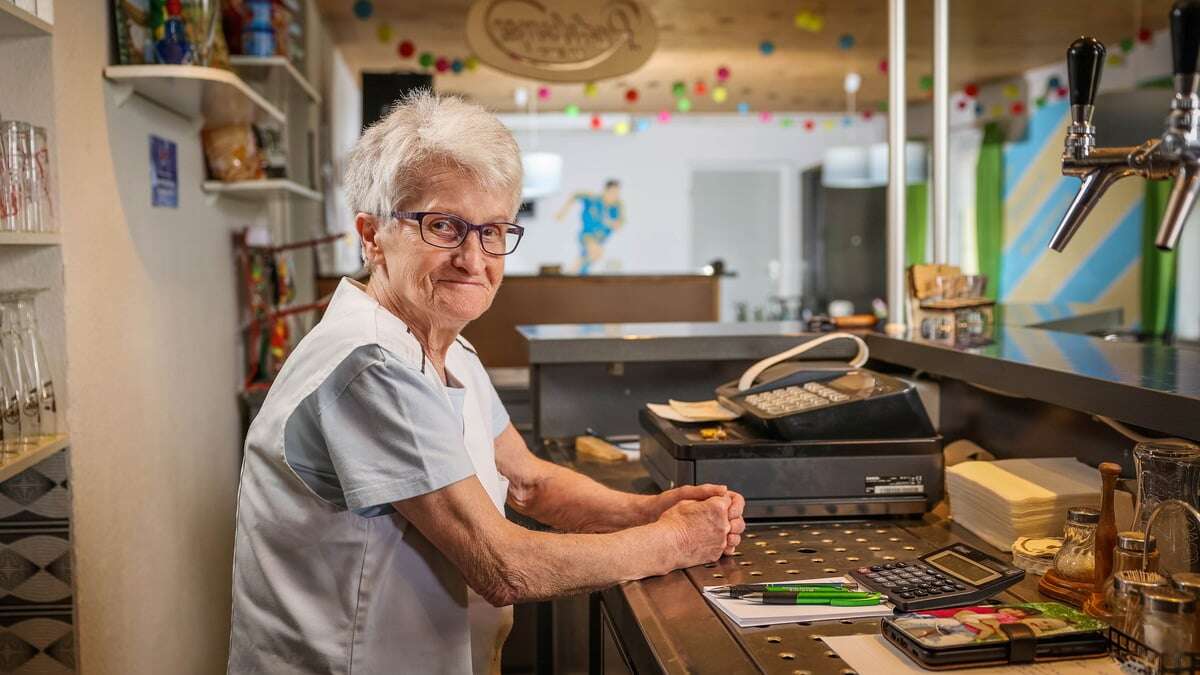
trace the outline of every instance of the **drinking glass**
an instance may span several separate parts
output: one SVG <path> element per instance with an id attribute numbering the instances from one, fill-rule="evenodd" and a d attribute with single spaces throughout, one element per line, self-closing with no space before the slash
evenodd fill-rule
<path id="1" fill-rule="evenodd" d="M 17 216 L 19 203 L 17 190 L 19 186 L 19 180 L 16 175 L 15 161 L 10 158 L 8 143 L 7 126 L 8 122 L 0 121 L 0 232 L 9 232 L 18 230 Z"/>
<path id="2" fill-rule="evenodd" d="M 51 181 L 49 148 L 46 128 L 38 126 L 33 126 L 30 136 L 32 174 L 31 191 L 37 206 L 36 211 L 38 215 L 38 231 L 47 232 L 57 231 L 57 224 L 53 209 L 51 197 Z"/>
<path id="3" fill-rule="evenodd" d="M 28 140 L 28 123 L 10 120 L 0 121 L 0 151 L 3 155 L 5 169 L 6 183 L 4 195 L 5 209 L 5 218 L 4 229 L 11 231 L 30 231 L 27 190 L 28 186 Z"/>

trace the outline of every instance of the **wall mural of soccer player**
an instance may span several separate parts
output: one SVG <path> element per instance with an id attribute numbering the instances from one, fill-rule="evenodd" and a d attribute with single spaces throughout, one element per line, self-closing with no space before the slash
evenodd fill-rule
<path id="1" fill-rule="evenodd" d="M 577 266 L 578 275 L 587 275 L 603 255 L 605 244 L 611 235 L 625 223 L 625 210 L 620 198 L 620 183 L 614 179 L 607 180 L 601 193 L 575 192 L 556 214 L 555 219 L 561 222 L 572 205 L 577 201 L 581 204 L 580 215 L 581 228 L 579 233 L 580 257 Z"/>

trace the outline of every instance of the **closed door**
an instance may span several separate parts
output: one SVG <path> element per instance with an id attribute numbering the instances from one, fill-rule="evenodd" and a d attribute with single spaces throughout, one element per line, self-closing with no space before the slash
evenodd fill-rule
<path id="1" fill-rule="evenodd" d="M 725 262 L 725 269 L 737 275 L 721 280 L 721 321 L 733 321 L 737 317 L 736 306 L 743 302 L 752 321 L 758 316 L 768 316 L 775 304 L 769 298 L 778 294 L 781 264 L 779 247 L 782 210 L 780 172 L 773 169 L 716 170 L 698 169 L 692 171 L 691 192 L 691 264 L 697 269 L 719 258 Z"/>

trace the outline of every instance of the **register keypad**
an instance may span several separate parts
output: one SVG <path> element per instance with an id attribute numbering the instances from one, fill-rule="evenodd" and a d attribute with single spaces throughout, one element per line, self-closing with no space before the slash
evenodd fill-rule
<path id="1" fill-rule="evenodd" d="M 790 386 L 746 396 L 745 401 L 771 415 L 786 415 L 846 401 L 850 397 L 820 383 L 810 382 L 800 386 Z"/>

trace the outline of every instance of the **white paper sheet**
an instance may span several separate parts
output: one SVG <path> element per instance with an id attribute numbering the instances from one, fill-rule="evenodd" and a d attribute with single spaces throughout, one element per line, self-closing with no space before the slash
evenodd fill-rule
<path id="1" fill-rule="evenodd" d="M 858 634 L 842 636 L 824 636 L 820 638 L 860 675 L 928 675 L 932 672 L 922 668 L 896 648 L 881 635 Z M 1091 659 L 1025 664 L 935 671 L 940 675 L 958 674 L 967 675 L 1121 675 L 1122 671 L 1117 663 L 1109 657 Z"/>
<path id="2" fill-rule="evenodd" d="M 762 626 L 803 621 L 824 621 L 870 617 L 889 616 L 893 614 L 893 607 L 886 603 L 875 606 L 855 607 L 837 607 L 826 605 L 770 605 L 748 602 L 736 599 L 718 597 L 706 591 L 720 586 L 707 586 L 705 590 L 704 597 L 732 619 L 740 627 Z M 776 583 L 847 583 L 846 577 L 827 577 L 823 578 L 801 580 L 793 579 L 780 580 Z"/>
<path id="3" fill-rule="evenodd" d="M 654 403 L 646 403 L 647 408 L 658 416 L 669 421 L 689 423 L 729 421 L 739 418 L 738 414 L 725 408 L 715 401 L 693 402 L 685 402 L 670 400 L 668 404 Z"/>

